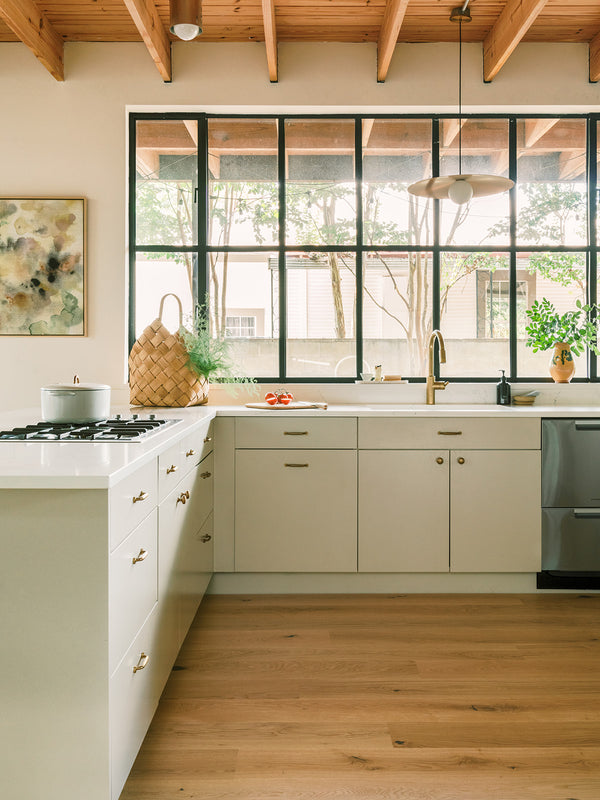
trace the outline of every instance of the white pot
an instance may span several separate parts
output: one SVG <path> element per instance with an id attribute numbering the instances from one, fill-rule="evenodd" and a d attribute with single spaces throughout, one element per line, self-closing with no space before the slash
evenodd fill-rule
<path id="1" fill-rule="evenodd" d="M 111 389 L 109 385 L 92 383 L 81 383 L 76 375 L 73 383 L 53 384 L 41 388 L 41 402 L 42 420 L 50 422 L 93 422 L 110 418 L 110 407 Z"/>

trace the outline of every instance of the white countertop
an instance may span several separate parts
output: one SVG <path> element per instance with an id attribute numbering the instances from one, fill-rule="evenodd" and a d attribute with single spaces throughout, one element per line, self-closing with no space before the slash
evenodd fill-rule
<path id="1" fill-rule="evenodd" d="M 241 405 L 221 406 L 213 405 L 181 409 L 148 409 L 114 408 L 113 412 L 128 416 L 135 411 L 143 416 L 147 413 L 154 413 L 159 417 L 181 420 L 143 441 L 128 443 L 21 441 L 0 441 L 0 488 L 23 489 L 47 489 L 60 488 L 105 489 L 112 486 L 208 419 L 218 416 L 244 416 L 277 418 L 283 416 L 416 417 L 541 418 L 547 417 L 580 418 L 600 417 L 600 406 L 551 405 L 513 406 L 505 407 L 492 404 L 440 404 L 430 406 L 419 404 L 365 404 L 329 405 L 328 409 L 268 410 L 251 409 Z M 38 408 L 0 414 L 0 431 L 37 421 L 41 418 Z"/>

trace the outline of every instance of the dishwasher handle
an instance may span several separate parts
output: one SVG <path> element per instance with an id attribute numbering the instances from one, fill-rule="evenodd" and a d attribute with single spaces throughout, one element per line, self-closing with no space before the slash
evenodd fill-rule
<path id="1" fill-rule="evenodd" d="M 574 517 L 579 518 L 600 518 L 600 508 L 574 508 L 573 513 Z"/>
<path id="2" fill-rule="evenodd" d="M 600 419 L 582 419 L 578 420 L 575 420 L 575 429 L 585 431 L 600 431 Z"/>

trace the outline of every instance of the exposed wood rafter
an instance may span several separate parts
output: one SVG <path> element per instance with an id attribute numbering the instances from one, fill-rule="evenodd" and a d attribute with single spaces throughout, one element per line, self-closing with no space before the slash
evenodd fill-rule
<path id="1" fill-rule="evenodd" d="M 53 27 L 44 14 L 40 11 L 32 0 L 0 0 L 0 14 L 12 30 L 19 38 L 34 54 L 55 79 L 59 81 L 64 81 L 64 47 L 63 40 Z"/>
<path id="2" fill-rule="evenodd" d="M 379 36 L 377 54 L 377 82 L 385 82 L 392 57 L 398 38 L 408 4 L 409 0 L 388 0 L 385 11 L 384 17 Z"/>
<path id="3" fill-rule="evenodd" d="M 170 40 L 164 28 L 153 0 L 123 0 L 161 76 L 165 82 L 171 82 L 171 63 Z"/>
<path id="4" fill-rule="evenodd" d="M 278 81 L 278 64 L 277 41 L 275 17 L 275 9 L 274 0 L 262 0 L 262 9 L 264 25 L 264 31 L 267 61 L 270 81 L 273 83 Z"/>
<path id="5" fill-rule="evenodd" d="M 596 82 L 600 80 L 600 33 L 598 33 L 592 40 L 589 45 L 589 80 L 592 82 Z"/>
<path id="6" fill-rule="evenodd" d="M 540 119 L 526 120 L 524 124 L 525 135 L 524 138 L 524 144 L 525 148 L 531 148 L 547 133 L 559 122 L 559 118 L 542 118 Z"/>
<path id="7" fill-rule="evenodd" d="M 483 44 L 484 72 L 484 81 L 488 82 L 493 80 L 549 0 L 509 0 Z"/>

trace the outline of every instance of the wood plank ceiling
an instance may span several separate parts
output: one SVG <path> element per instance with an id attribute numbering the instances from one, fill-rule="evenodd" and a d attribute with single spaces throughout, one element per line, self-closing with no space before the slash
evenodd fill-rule
<path id="1" fill-rule="evenodd" d="M 203 31 L 199 38 L 186 46 L 197 46 L 205 42 L 264 42 L 269 80 L 278 81 L 277 48 L 279 42 L 372 42 L 378 45 L 377 81 L 385 82 L 396 44 L 410 42 L 444 42 L 457 40 L 456 26 L 449 23 L 450 9 L 462 4 L 461 0 L 272 0 L 202 0 Z M 143 41 L 163 80 L 173 79 L 169 44 L 177 38 L 169 33 L 169 0 L 0 0 L 0 42 L 23 42 L 57 80 L 64 80 L 64 42 L 129 42 Z M 520 42 L 569 42 L 588 43 L 590 50 L 590 81 L 600 81 L 600 0 L 471 0 L 472 23 L 463 26 L 463 41 L 482 43 L 484 56 L 483 79 L 491 82 Z"/>

